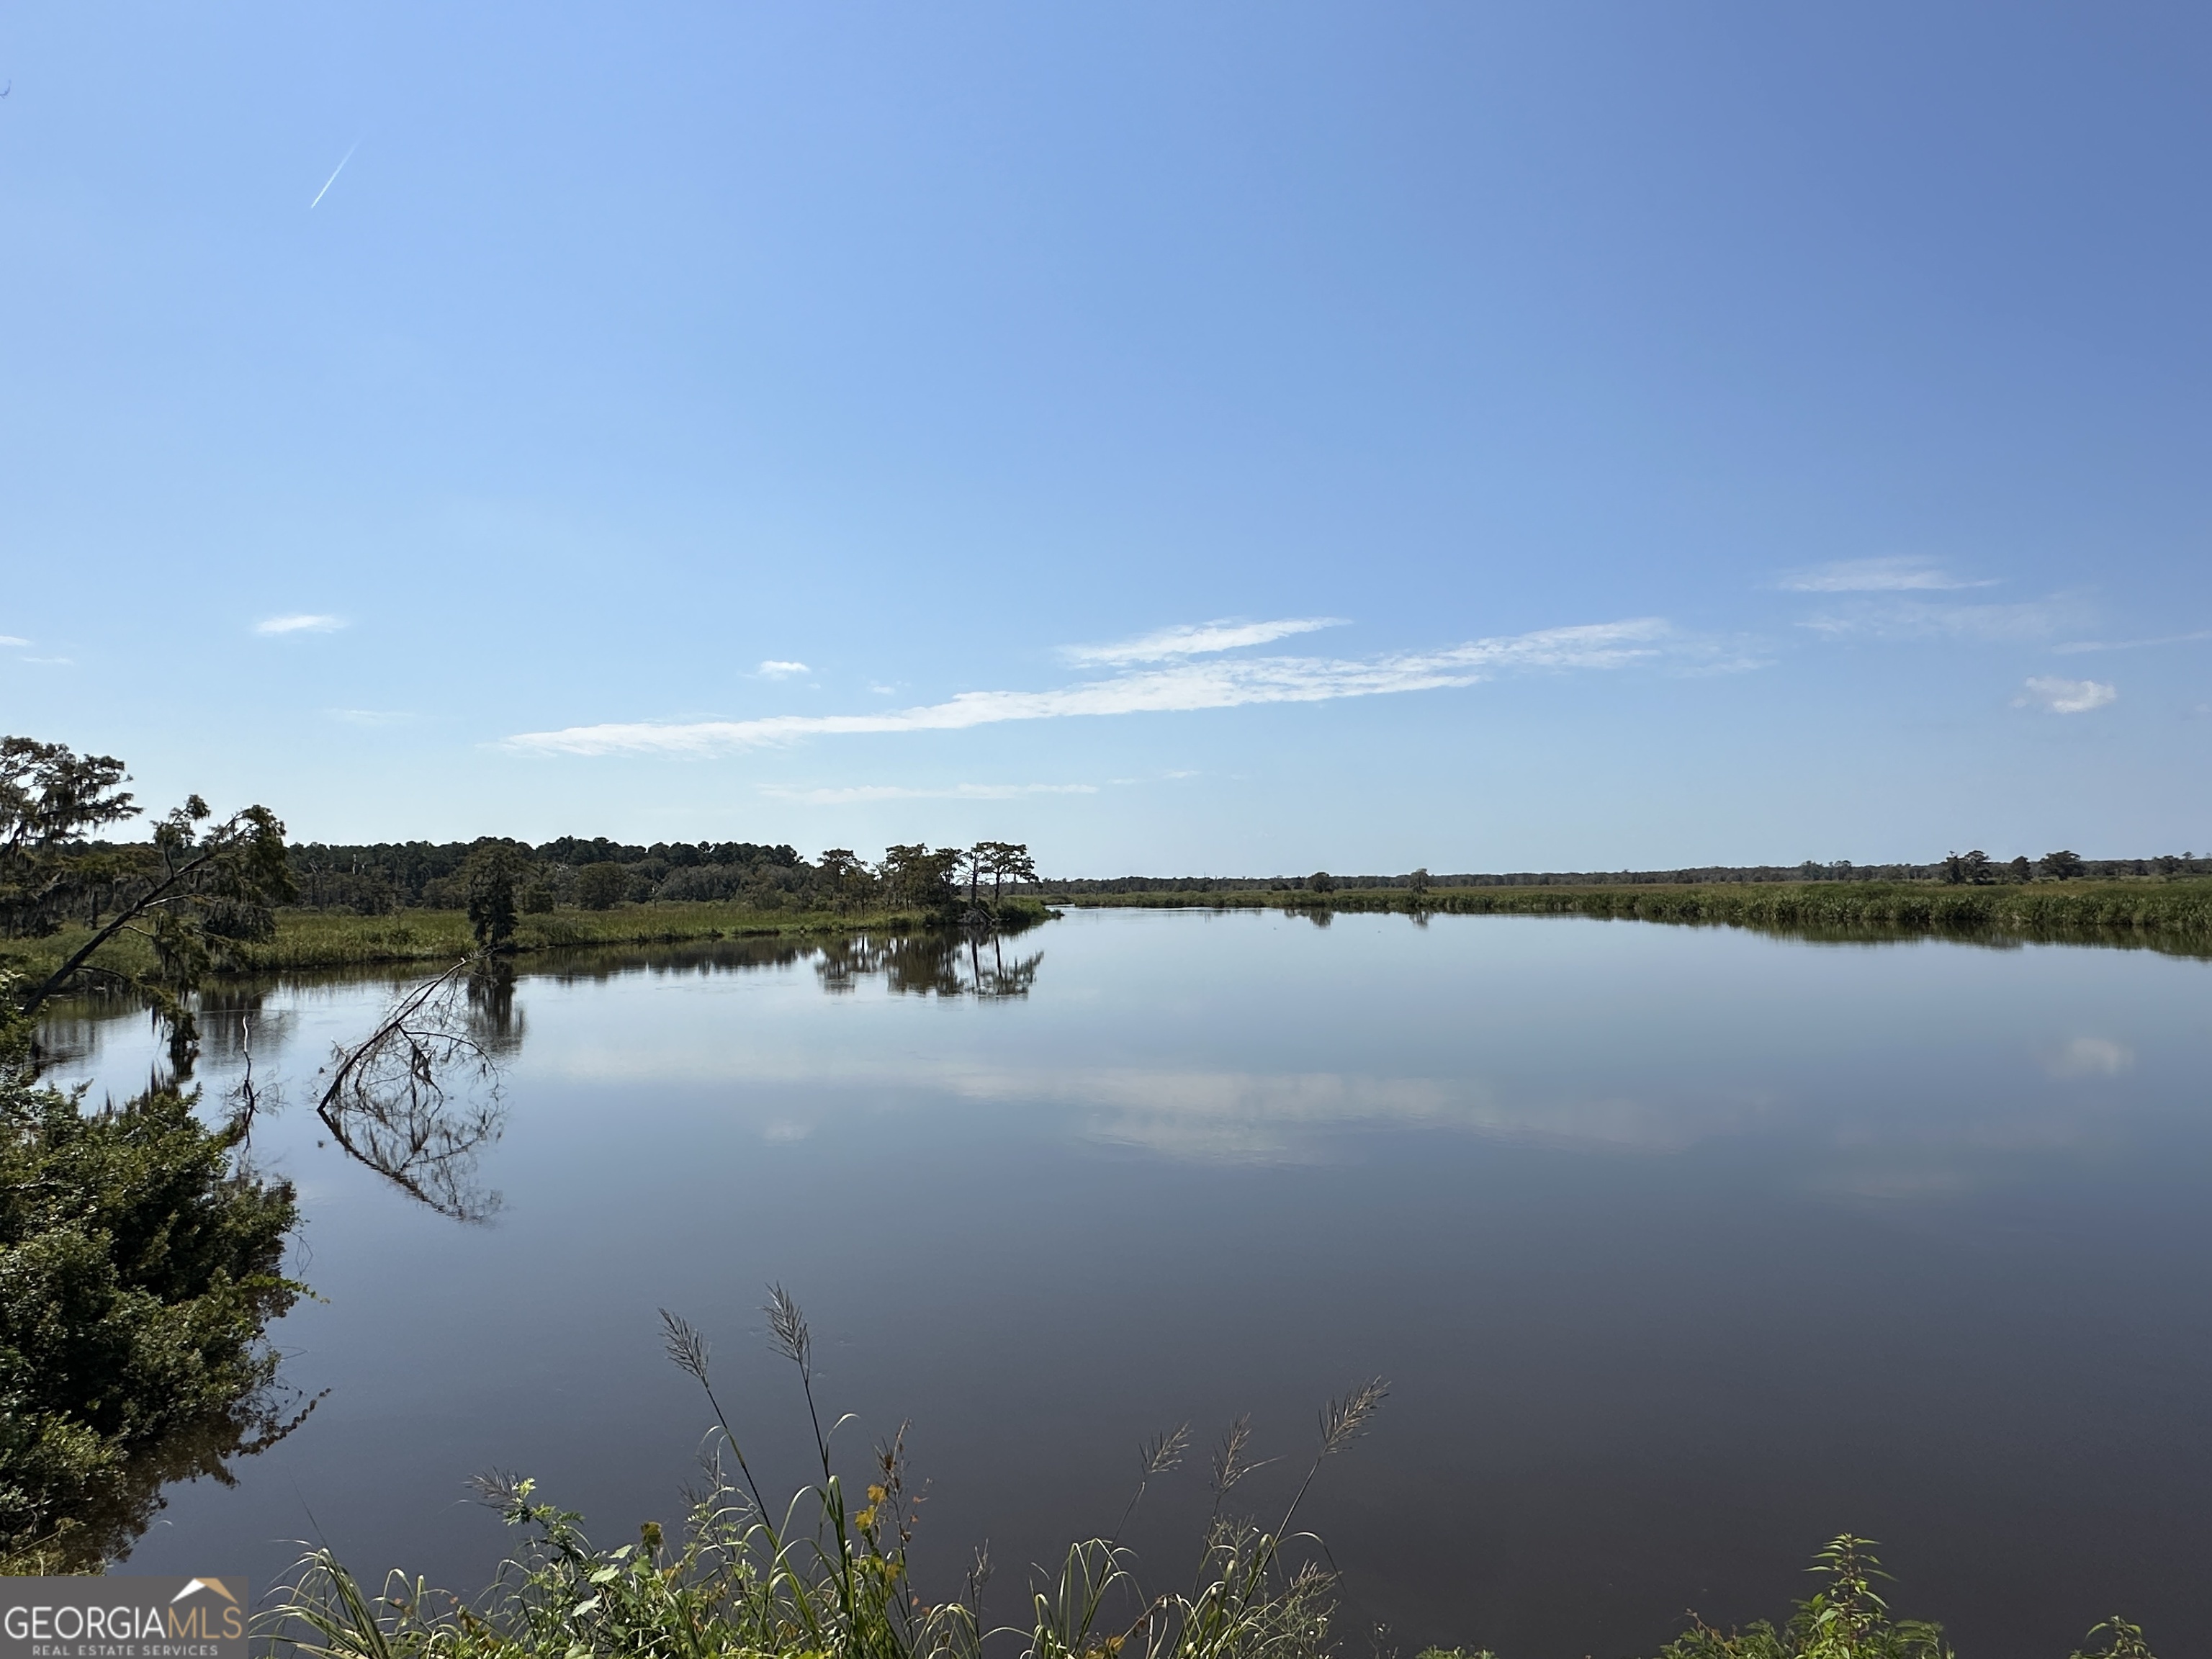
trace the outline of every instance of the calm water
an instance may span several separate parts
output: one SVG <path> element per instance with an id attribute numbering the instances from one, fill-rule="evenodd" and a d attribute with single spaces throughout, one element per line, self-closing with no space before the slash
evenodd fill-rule
<path id="1" fill-rule="evenodd" d="M 859 1413 L 852 1451 L 910 1418 L 917 1473 L 931 1477 L 923 1565 L 949 1591 L 974 1544 L 990 1541 L 996 1615 L 1021 1612 L 1023 1567 L 1121 1515 L 1141 1438 L 1188 1418 L 1202 1442 L 1249 1410 L 1266 1452 L 1302 1452 L 1322 1397 L 1378 1372 L 1394 1389 L 1375 1432 L 1327 1470 L 1308 1514 L 1344 1571 L 1346 1648 L 1455 1640 L 1533 1659 L 1650 1650 L 1693 1607 L 1723 1623 L 1778 1610 L 1818 1543 L 1847 1528 L 1882 1540 L 1900 1610 L 1940 1615 L 1972 1654 L 2060 1654 L 2116 1607 L 2145 1621 L 2167 1659 L 2212 1651 L 2212 1050 L 2205 963 L 2094 948 L 1811 945 L 1739 933 L 1553 918 L 1394 918 L 1078 913 L 1022 938 L 975 997 L 970 963 L 736 948 L 571 973 L 526 971 L 515 993 L 501 1133 L 472 1173 L 491 1219 L 456 1223 L 319 1142 L 308 1080 L 334 1041 L 364 1032 L 390 992 L 383 981 L 275 988 L 252 1011 L 259 1075 L 283 1074 L 295 1103 L 257 1132 L 258 1156 L 299 1182 L 307 1218 L 296 1269 L 320 1294 L 276 1328 L 290 1382 L 327 1396 L 302 1429 L 218 1486 L 179 1487 L 131 1563 L 145 1571 L 242 1566 L 266 1582 L 304 1538 L 325 1537 L 362 1569 L 403 1564 L 465 1588 L 486 1578 L 508 1538 L 462 1483 L 492 1465 L 529 1473 L 610 1542 L 679 1513 L 705 1411 L 659 1350 L 655 1309 L 684 1312 L 712 1336 L 754 1459 L 801 1480 L 796 1384 L 762 1342 L 763 1284 L 782 1280 L 812 1316 L 828 1401 Z M 1154 1490 L 1131 1534 L 1156 1576 L 1181 1578 L 1206 1504 L 1202 1456 Z M 130 1089 L 154 1058 L 143 1021 L 80 1028 L 71 1073 Z M 235 1070 L 234 1017 L 215 1021 L 202 1078 L 218 1088 Z M 1292 1477 L 1283 1464 L 1253 1480 L 1255 1509 Z"/>

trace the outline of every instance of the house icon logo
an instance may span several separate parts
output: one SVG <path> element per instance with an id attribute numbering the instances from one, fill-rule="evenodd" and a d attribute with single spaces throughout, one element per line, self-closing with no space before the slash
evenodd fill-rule
<path id="1" fill-rule="evenodd" d="M 226 1586 L 222 1579 L 193 1577 L 170 1600 L 171 1605 L 174 1605 L 201 1591 L 210 1591 L 222 1598 L 234 1607 L 239 1605 L 238 1598 Z"/>

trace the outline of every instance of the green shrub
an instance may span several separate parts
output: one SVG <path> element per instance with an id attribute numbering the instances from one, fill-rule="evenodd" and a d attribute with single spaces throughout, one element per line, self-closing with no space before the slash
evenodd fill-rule
<path id="1" fill-rule="evenodd" d="M 262 1341 L 266 1322 L 289 1308 L 301 1290 L 277 1272 L 296 1207 L 289 1184 L 258 1178 L 236 1158 L 239 1128 L 210 1129 L 194 1115 L 195 1095 L 159 1087 L 120 1107 L 88 1112 L 80 1098 L 34 1085 L 18 1023 L 0 1054 L 0 1570 L 94 1570 L 126 1547 L 157 1506 L 161 1482 L 194 1473 L 220 1474 L 223 1458 L 282 1432 L 273 1393 L 274 1356 Z"/>

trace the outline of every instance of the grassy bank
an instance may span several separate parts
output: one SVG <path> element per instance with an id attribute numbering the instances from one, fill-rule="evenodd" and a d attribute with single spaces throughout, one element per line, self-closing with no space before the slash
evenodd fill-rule
<path id="1" fill-rule="evenodd" d="M 2212 880 L 2039 883 L 2021 885 L 1950 886 L 1921 883 L 1716 884 L 1626 887 L 1507 887 L 1243 891 L 1210 895 L 1185 892 L 1048 895 L 1052 905 L 1075 908 L 1278 908 L 1299 913 L 1562 915 L 1820 933 L 1874 932 L 2007 935 L 2029 939 L 2075 937 L 2212 949 Z"/>
<path id="2" fill-rule="evenodd" d="M 594 946 L 695 943 L 731 939 L 909 931 L 929 926 L 932 917 L 922 910 L 765 910 L 733 902 L 698 902 L 623 905 L 605 910 L 563 909 L 519 917 L 514 944 L 523 953 Z M 374 917 L 331 910 L 277 911 L 275 938 L 260 941 L 216 941 L 217 971 L 253 973 L 454 960 L 472 948 L 468 919 L 458 910 L 407 909 Z M 58 966 L 89 935 L 78 927 L 40 939 L 0 941 L 0 969 L 12 968 L 33 981 Z M 151 949 L 137 936 L 125 935 L 106 947 L 94 962 L 123 971 L 151 969 Z M 1048 914 L 1036 900 L 1020 900 L 1002 908 L 1026 925 Z"/>

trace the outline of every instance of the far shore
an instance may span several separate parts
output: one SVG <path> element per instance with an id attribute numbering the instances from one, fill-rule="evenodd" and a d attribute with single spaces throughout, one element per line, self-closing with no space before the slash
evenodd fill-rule
<path id="1" fill-rule="evenodd" d="M 1922 883 L 1693 884 L 1604 886 L 1270 888 L 1064 892 L 1046 883 L 1001 905 L 1001 926 L 1028 927 L 1066 908 L 1275 910 L 1321 920 L 1335 914 L 1565 915 L 1692 925 L 1719 925 L 1839 939 L 1919 935 L 2100 943 L 2212 956 L 2212 878 L 2169 880 L 2092 880 L 1981 886 Z M 765 909 L 728 902 L 647 902 L 593 911 L 570 907 L 519 917 L 513 947 L 518 956 L 592 946 L 698 944 L 719 940 L 912 932 L 946 923 L 924 909 Z M 273 939 L 218 942 L 215 971 L 239 975 L 457 960 L 475 948 L 466 916 L 457 909 L 405 908 L 379 915 L 289 908 L 277 912 Z M 30 977 L 49 971 L 87 936 L 81 928 L 40 939 L 9 940 L 0 950 L 0 969 Z M 126 970 L 148 947 L 135 938 L 118 941 L 108 965 Z"/>

